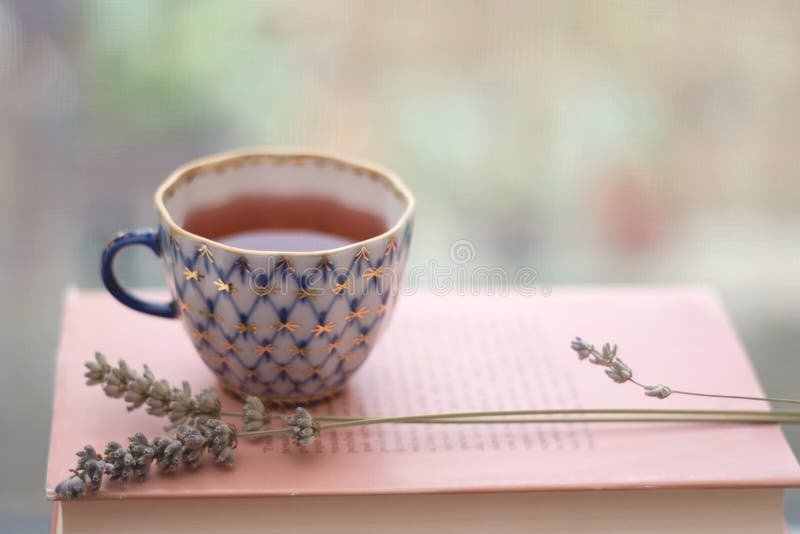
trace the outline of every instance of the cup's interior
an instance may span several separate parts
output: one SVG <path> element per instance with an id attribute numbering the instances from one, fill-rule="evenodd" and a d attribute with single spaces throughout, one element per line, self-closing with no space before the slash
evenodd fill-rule
<path id="1" fill-rule="evenodd" d="M 407 192 L 393 177 L 372 168 L 330 157 L 317 155 L 238 154 L 210 160 L 186 167 L 168 180 L 158 193 L 168 217 L 176 225 L 193 234 L 234 247 L 259 251 L 314 251 L 330 249 L 378 236 L 397 224 L 412 202 Z"/>

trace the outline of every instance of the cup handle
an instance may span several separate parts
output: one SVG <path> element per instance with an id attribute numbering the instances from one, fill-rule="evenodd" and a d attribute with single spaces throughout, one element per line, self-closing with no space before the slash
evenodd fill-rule
<path id="1" fill-rule="evenodd" d="M 130 245 L 144 245 L 150 248 L 157 256 L 161 257 L 161 247 L 157 232 L 151 229 L 142 229 L 123 232 L 110 241 L 103 251 L 101 259 L 101 276 L 107 290 L 121 303 L 137 311 L 165 318 L 175 318 L 179 315 L 175 299 L 168 303 L 155 303 L 145 301 L 131 294 L 121 287 L 113 271 L 113 259 L 121 249 Z"/>

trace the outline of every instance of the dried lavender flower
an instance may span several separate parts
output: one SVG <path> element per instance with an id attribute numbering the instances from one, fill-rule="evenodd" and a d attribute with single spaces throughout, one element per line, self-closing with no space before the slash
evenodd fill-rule
<path id="1" fill-rule="evenodd" d="M 645 395 L 662 399 L 666 398 L 672 394 L 672 390 L 668 387 L 662 384 L 658 384 L 654 385 L 644 386 L 645 391 Z"/>
<path id="2" fill-rule="evenodd" d="M 133 458 L 134 462 L 132 470 L 134 479 L 139 482 L 143 481 L 149 473 L 151 463 L 155 455 L 155 447 L 149 443 L 145 435 L 138 431 L 135 435 L 129 438 L 129 450 Z"/>
<path id="3" fill-rule="evenodd" d="M 605 343 L 602 348 L 602 352 L 598 354 L 595 350 L 592 355 L 593 357 L 589 361 L 594 364 L 604 366 L 611 366 L 615 359 L 617 350 L 617 345 L 614 345 L 612 349 L 609 343 Z"/>
<path id="4" fill-rule="evenodd" d="M 215 462 L 224 464 L 227 467 L 232 466 L 234 461 L 233 449 L 237 447 L 237 432 L 235 426 L 226 423 L 218 419 L 209 419 L 200 427 L 207 440 L 206 444 L 208 451 L 214 458 Z"/>
<path id="5" fill-rule="evenodd" d="M 587 344 L 580 337 L 576 337 L 571 344 L 571 349 L 577 352 L 580 360 L 584 360 L 590 356 L 594 350 L 593 345 Z"/>
<path id="6" fill-rule="evenodd" d="M 59 498 L 69 500 L 83 497 L 86 493 L 86 486 L 81 476 L 75 475 L 57 484 L 54 490 L 56 494 Z"/>
<path id="7" fill-rule="evenodd" d="M 104 391 L 109 397 L 116 398 L 122 397 L 127 392 L 127 383 L 136 378 L 136 373 L 128 367 L 127 363 L 123 360 L 119 360 L 119 367 L 110 369 L 105 381 Z"/>
<path id="8" fill-rule="evenodd" d="M 148 366 L 144 364 L 144 373 L 140 376 L 136 376 L 127 383 L 124 399 L 129 404 L 126 410 L 131 411 L 143 405 L 149 399 L 149 391 L 154 381 L 154 376 Z"/>
<path id="9" fill-rule="evenodd" d="M 81 475 L 84 483 L 89 491 L 98 491 L 102 483 L 102 479 L 103 475 L 111 471 L 111 467 L 98 457 L 92 458 L 85 458 L 83 462 L 79 460 L 79 470 L 75 470 L 82 473 Z"/>
<path id="10" fill-rule="evenodd" d="M 197 468 L 201 465 L 203 454 L 207 451 L 214 456 L 215 461 L 231 466 L 234 460 L 233 451 L 237 444 L 235 427 L 216 419 L 208 419 L 202 428 L 182 424 L 177 428 L 175 436 L 157 436 L 150 443 L 144 434 L 137 433 L 128 438 L 129 444 L 127 448 L 117 442 L 109 442 L 105 449 L 105 454 L 102 458 L 90 444 L 77 453 L 78 459 L 76 468 L 72 470 L 73 476 L 59 483 L 54 490 L 56 496 L 62 499 L 72 499 L 84 496 L 87 492 L 95 492 L 100 489 L 104 474 L 124 485 L 133 477 L 137 482 L 145 480 L 154 459 L 162 472 L 169 473 L 176 471 L 183 465 L 189 468 Z"/>
<path id="11" fill-rule="evenodd" d="M 614 359 L 607 364 L 608 368 L 605 371 L 606 375 L 610 377 L 615 383 L 622 383 L 626 382 L 632 378 L 632 371 L 621 359 Z"/>
<path id="12" fill-rule="evenodd" d="M 314 442 L 315 438 L 320 432 L 320 427 L 318 423 L 314 421 L 311 415 L 305 408 L 297 407 L 294 414 L 286 418 L 286 422 L 291 428 L 291 434 L 293 442 L 299 446 L 309 446 Z"/>
<path id="13" fill-rule="evenodd" d="M 269 413 L 266 409 L 262 401 L 257 397 L 253 396 L 248 396 L 243 407 L 243 420 L 246 431 L 253 431 L 260 430 L 269 422 L 271 417 Z"/>
<path id="14" fill-rule="evenodd" d="M 576 337 L 571 344 L 571 348 L 577 352 L 581 360 L 588 358 L 590 363 L 606 367 L 605 374 L 616 383 L 624 383 L 632 380 L 633 373 L 630 367 L 617 357 L 617 345 L 612 345 L 608 343 L 604 344 L 601 351 L 596 350 L 593 345 L 588 344 L 579 337 Z"/>
<path id="15" fill-rule="evenodd" d="M 104 382 L 111 368 L 103 354 L 99 352 L 95 352 L 95 361 L 89 361 L 84 364 L 88 370 L 84 375 L 87 379 L 86 385 L 95 385 Z"/>
<path id="16" fill-rule="evenodd" d="M 206 439 L 203 435 L 197 428 L 187 425 L 181 425 L 177 428 L 176 439 L 182 442 L 181 457 L 181 461 L 190 468 L 195 469 L 199 467 L 202 462 L 202 457 L 206 443 Z"/>
<path id="17" fill-rule="evenodd" d="M 184 381 L 181 389 L 174 388 L 172 391 L 168 416 L 173 426 L 181 425 L 190 419 L 195 412 L 196 406 L 191 395 L 191 389 L 189 383 Z"/>
<path id="18" fill-rule="evenodd" d="M 76 468 L 72 470 L 73 476 L 59 483 L 54 490 L 56 495 L 64 499 L 72 499 L 84 496 L 87 491 L 96 491 L 101 487 L 103 475 L 111 472 L 112 466 L 106 464 L 91 445 L 86 445 L 83 449 L 77 452 L 78 459 Z"/>
<path id="19" fill-rule="evenodd" d="M 194 424 L 199 425 L 204 424 L 207 420 L 212 419 L 219 418 L 221 410 L 221 403 L 216 391 L 212 388 L 207 388 L 200 392 L 195 398 Z"/>
<path id="20" fill-rule="evenodd" d="M 169 417 L 171 424 L 167 429 L 189 422 L 195 425 L 201 424 L 208 419 L 220 417 L 221 405 L 217 392 L 212 388 L 205 389 L 192 398 L 190 386 L 187 382 L 183 382 L 181 388 L 172 387 L 167 380 L 157 380 L 149 367 L 145 365 L 141 376 L 128 366 L 124 360 L 120 360 L 117 368 L 110 366 L 102 354 L 97 353 L 94 361 L 84 363 L 89 371 L 85 374 L 88 385 L 103 384 L 104 393 L 113 398 L 124 397 L 129 412 L 146 404 L 148 414 Z"/>
<path id="21" fill-rule="evenodd" d="M 111 467 L 109 475 L 112 480 L 119 480 L 123 486 L 127 484 L 132 474 L 135 462 L 133 456 L 129 450 L 117 442 L 112 441 L 107 444 L 104 455 L 103 460 Z"/>
<path id="22" fill-rule="evenodd" d="M 149 392 L 149 396 L 146 402 L 148 407 L 147 412 L 152 415 L 159 416 L 164 416 L 169 413 L 172 396 L 172 388 L 166 380 L 161 379 L 154 382 L 151 386 Z"/>
<path id="23" fill-rule="evenodd" d="M 181 458 L 181 453 L 183 445 L 181 441 L 175 438 L 164 436 L 158 436 L 153 439 L 153 444 L 155 449 L 155 453 L 154 457 L 159 468 L 164 472 L 173 472 L 177 470 L 180 464 Z"/>

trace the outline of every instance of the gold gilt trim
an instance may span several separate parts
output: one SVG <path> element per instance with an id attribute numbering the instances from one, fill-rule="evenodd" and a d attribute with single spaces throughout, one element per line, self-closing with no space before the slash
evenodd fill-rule
<path id="1" fill-rule="evenodd" d="M 275 287 L 271 285 L 267 286 L 261 287 L 256 286 L 256 287 L 251 286 L 252 291 L 257 295 L 261 297 L 265 296 L 270 295 L 275 291 Z"/>
<path id="2" fill-rule="evenodd" d="M 205 330 L 198 330 L 200 329 L 196 330 L 192 333 L 193 337 L 198 341 L 201 341 L 210 342 L 209 332 Z"/>
<path id="3" fill-rule="evenodd" d="M 218 313 L 212 312 L 208 309 L 199 311 L 201 316 L 207 320 L 209 320 L 219 324 L 219 323 L 223 322 L 222 321 Z"/>
<path id="4" fill-rule="evenodd" d="M 234 293 L 236 290 L 233 285 L 233 284 L 228 282 L 224 282 L 221 278 L 217 278 L 213 283 L 216 287 L 219 292 L 226 292 L 230 294 Z"/>
<path id="5" fill-rule="evenodd" d="M 244 323 L 240 322 L 235 325 L 235 330 L 240 334 L 255 334 L 256 330 L 256 325 L 251 323 Z"/>
<path id="6" fill-rule="evenodd" d="M 359 310 L 355 311 L 351 311 L 346 318 L 347 322 L 350 322 L 356 319 L 361 319 L 365 317 L 369 312 L 369 308 L 363 305 Z"/>
<path id="7" fill-rule="evenodd" d="M 387 244 L 384 255 L 387 256 L 391 253 L 396 251 L 398 247 L 396 239 L 392 237 Z"/>
<path id="8" fill-rule="evenodd" d="M 235 262 L 234 264 L 236 268 L 242 269 L 249 273 L 252 272 L 252 269 L 249 262 L 248 261 L 244 256 L 240 256 Z"/>
<path id="9" fill-rule="evenodd" d="M 329 322 L 330 323 L 316 325 L 312 330 L 313 334 L 318 337 L 326 333 L 332 333 L 332 328 L 335 327 L 335 323 Z"/>
<path id="10" fill-rule="evenodd" d="M 378 317 L 382 317 L 384 315 L 387 310 L 387 306 L 386 304 L 382 304 L 377 308 L 376 313 L 377 318 Z"/>
<path id="11" fill-rule="evenodd" d="M 280 332 L 281 331 L 288 330 L 289 332 L 293 332 L 299 328 L 300 324 L 291 320 L 286 322 L 278 322 L 272 327 L 276 330 Z"/>
<path id="12" fill-rule="evenodd" d="M 182 313 L 189 313 L 191 312 L 190 308 L 186 302 L 181 299 L 178 299 L 178 303 L 179 309 Z"/>
<path id="13" fill-rule="evenodd" d="M 382 277 L 385 271 L 385 266 L 380 266 L 376 268 L 370 268 L 366 269 L 362 275 L 362 277 L 369 281 L 375 278 Z"/>
<path id="14" fill-rule="evenodd" d="M 293 263 L 291 258 L 287 256 L 281 256 L 281 259 L 277 261 L 275 266 L 275 270 L 285 269 L 289 269 L 293 268 Z"/>
<path id="15" fill-rule="evenodd" d="M 237 345 L 235 343 L 224 340 L 223 343 L 223 347 L 226 351 L 231 352 L 237 354 L 241 351 L 241 348 Z"/>
<path id="16" fill-rule="evenodd" d="M 307 355 L 307 347 L 293 346 L 290 350 L 290 355 L 293 356 L 299 355 L 302 357 L 306 357 Z"/>
<path id="17" fill-rule="evenodd" d="M 297 297 L 301 300 L 303 300 L 317 297 L 318 293 L 313 289 L 312 290 L 300 289 L 296 294 Z"/>
<path id="18" fill-rule="evenodd" d="M 208 244 L 202 244 L 198 249 L 199 256 L 204 256 L 207 258 L 213 263 L 213 254 L 207 245 Z"/>
<path id="19" fill-rule="evenodd" d="M 198 272 L 200 270 L 191 270 L 187 267 L 184 267 L 183 272 L 183 276 L 186 281 L 190 281 L 191 280 L 195 281 L 199 281 L 203 279 L 204 275 Z"/>
<path id="20" fill-rule="evenodd" d="M 330 260 L 329 260 L 327 256 L 323 256 L 317 266 L 317 268 L 318 268 L 325 271 L 325 272 L 329 272 L 333 269 L 332 264 Z"/>
<path id="21" fill-rule="evenodd" d="M 272 344 L 268 344 L 264 345 L 260 345 L 256 347 L 255 351 L 258 356 L 262 356 L 265 354 L 270 354 L 271 356 L 271 353 L 274 348 Z"/>
<path id="22" fill-rule="evenodd" d="M 335 295 L 339 295 L 342 291 L 351 289 L 350 288 L 350 279 L 348 278 L 342 283 L 336 283 L 332 290 Z"/>
<path id="23" fill-rule="evenodd" d="M 367 246 L 361 246 L 361 247 L 355 256 L 355 259 L 358 260 L 365 261 L 369 261 L 369 253 L 366 247 Z"/>
<path id="24" fill-rule="evenodd" d="M 334 342 L 328 343 L 326 350 L 326 353 L 329 354 L 339 349 L 340 347 L 341 342 L 338 341 Z"/>

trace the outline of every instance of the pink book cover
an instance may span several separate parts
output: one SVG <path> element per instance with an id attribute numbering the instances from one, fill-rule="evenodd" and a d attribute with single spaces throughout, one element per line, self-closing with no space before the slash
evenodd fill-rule
<path id="1" fill-rule="evenodd" d="M 383 416 L 452 411 L 564 408 L 658 408 L 767 409 L 767 403 L 677 396 L 663 400 L 646 397 L 638 387 L 610 382 L 599 367 L 578 360 L 569 343 L 577 335 L 596 344 L 613 341 L 641 383 L 665 383 L 684 390 L 758 396 L 764 394 L 729 320 L 712 292 L 695 288 L 555 288 L 550 296 L 463 296 L 403 295 L 388 329 L 341 398 L 312 408 L 312 413 Z M 800 485 L 800 469 L 778 425 L 712 424 L 572 424 L 524 425 L 385 425 L 324 432 L 309 449 L 299 449 L 282 437 L 252 442 L 241 439 L 231 471 L 210 464 L 195 472 L 161 476 L 154 468 L 148 481 L 121 487 L 107 480 L 95 499 L 387 494 L 398 493 L 669 488 L 786 487 Z M 85 386 L 84 364 L 98 349 L 114 361 L 120 357 L 139 370 L 146 362 L 157 376 L 176 384 L 188 379 L 195 391 L 218 384 L 204 366 L 178 321 L 153 318 L 127 309 L 102 292 L 84 291 L 67 296 L 58 360 L 46 488 L 51 500 L 56 483 L 69 476 L 79 449 L 89 442 L 101 450 L 109 439 L 121 442 L 138 430 L 151 437 L 162 433 L 167 420 L 148 415 L 144 408 L 128 413 L 122 400 L 105 397 L 100 386 Z M 240 403 L 223 395 L 224 410 L 238 410 Z"/>

